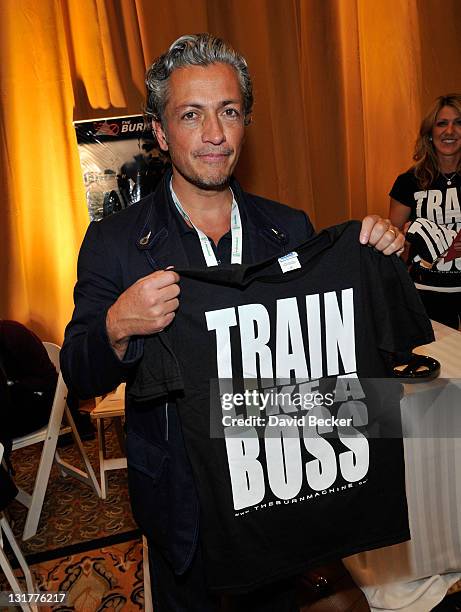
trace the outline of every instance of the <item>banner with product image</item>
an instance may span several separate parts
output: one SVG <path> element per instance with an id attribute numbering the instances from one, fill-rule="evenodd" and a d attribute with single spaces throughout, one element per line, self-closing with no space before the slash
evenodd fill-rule
<path id="1" fill-rule="evenodd" d="M 134 115 L 93 120 L 78 121 L 74 122 L 89 214 L 91 221 L 97 221 L 134 203 L 152 192 L 163 175 L 169 161 L 161 152 L 151 130 L 145 130 L 143 115 Z"/>

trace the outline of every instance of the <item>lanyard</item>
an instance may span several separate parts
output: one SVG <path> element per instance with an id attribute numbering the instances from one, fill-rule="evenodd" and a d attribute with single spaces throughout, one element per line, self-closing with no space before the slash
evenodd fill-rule
<path id="1" fill-rule="evenodd" d="M 231 210 L 231 264 L 241 264 L 242 258 L 242 231 L 241 220 L 238 206 L 233 193 L 231 189 L 233 200 Z M 207 267 L 219 265 L 209 239 L 206 234 L 194 225 L 189 216 L 182 206 L 172 187 L 172 183 L 170 180 L 170 189 L 174 204 L 183 218 L 193 227 L 199 237 L 200 243 Z"/>

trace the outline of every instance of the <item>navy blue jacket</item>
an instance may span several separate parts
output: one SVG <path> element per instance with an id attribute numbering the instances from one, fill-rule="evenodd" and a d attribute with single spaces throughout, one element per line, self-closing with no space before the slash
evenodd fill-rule
<path id="1" fill-rule="evenodd" d="M 80 251 L 78 263 L 78 279 L 74 292 L 75 307 L 72 319 L 67 328 L 61 354 L 61 367 L 67 386 L 82 399 L 94 397 L 109 392 L 125 380 L 129 389 L 143 354 L 143 338 L 132 338 L 123 362 L 119 360 L 110 346 L 105 325 L 107 310 L 124 290 L 140 278 L 171 265 L 178 268 L 189 266 L 180 236 L 168 185 L 171 174 L 167 174 L 154 193 L 131 207 L 89 226 Z M 147 404 L 126 400 L 128 476 L 133 514 L 143 532 L 165 556 L 179 575 L 186 570 L 193 556 L 198 538 L 199 510 L 195 487 L 173 398 L 166 397 Z M 244 254 L 244 262 L 254 262 L 285 253 L 311 237 L 315 231 L 304 212 L 243 192 L 237 182 L 233 180 L 232 187 L 244 220 L 243 230 L 248 237 L 251 253 Z"/>

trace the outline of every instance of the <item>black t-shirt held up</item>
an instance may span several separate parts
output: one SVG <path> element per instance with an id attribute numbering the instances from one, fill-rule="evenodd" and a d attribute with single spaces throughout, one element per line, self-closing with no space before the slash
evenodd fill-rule
<path id="1" fill-rule="evenodd" d="M 392 381 L 378 387 L 367 380 L 387 377 L 387 353 L 404 352 L 433 340 L 432 328 L 405 267 L 396 256 L 387 257 L 358 242 L 360 224 L 351 222 L 324 231 L 296 249 L 297 256 L 244 266 L 221 266 L 204 270 L 180 270 L 181 300 L 174 323 L 165 334 L 182 373 L 184 391 L 177 396 L 177 406 L 199 496 L 201 511 L 201 535 L 208 585 L 215 590 L 245 591 L 337 558 L 409 539 L 404 473 L 403 448 L 400 432 L 399 390 Z"/>

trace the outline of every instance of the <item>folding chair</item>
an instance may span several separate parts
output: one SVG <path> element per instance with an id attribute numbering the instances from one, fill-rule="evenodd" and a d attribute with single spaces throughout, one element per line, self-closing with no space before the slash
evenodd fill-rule
<path id="1" fill-rule="evenodd" d="M 93 469 L 84 448 L 66 401 L 67 397 L 67 389 L 60 371 L 59 354 L 60 346 L 47 342 L 43 342 L 51 360 L 59 373 L 54 399 L 48 424 L 40 429 L 26 435 L 13 440 L 12 451 L 40 442 L 44 441 L 32 496 L 20 488 L 16 499 L 28 508 L 22 539 L 27 540 L 36 534 L 53 462 L 54 459 L 64 475 L 72 475 L 88 485 L 92 486 L 98 496 L 101 497 L 101 491 Z M 56 449 L 58 436 L 71 430 L 72 435 L 81 455 L 86 471 L 81 470 L 62 459 Z M 62 428 L 64 414 L 70 426 Z"/>
<path id="2" fill-rule="evenodd" d="M 3 547 L 3 536 L 8 541 L 15 556 L 18 561 L 24 575 L 25 580 L 28 593 L 33 593 L 37 591 L 31 572 L 14 536 L 12 531 L 6 518 L 2 512 L 0 512 L 0 566 L 3 571 L 8 582 L 13 592 L 17 594 L 23 594 L 21 587 L 14 573 L 11 565 Z M 31 602 L 31 604 L 23 603 L 21 607 L 24 612 L 37 612 L 37 606 Z M 0 443 L 0 464 L 2 459 L 4 450 L 3 445 Z"/>
<path id="3" fill-rule="evenodd" d="M 110 418 L 114 424 L 117 435 L 120 448 L 123 454 L 125 454 L 125 448 L 124 437 L 122 429 L 122 419 L 125 414 L 125 402 L 124 398 L 125 386 L 123 382 L 115 391 L 107 395 L 97 403 L 91 412 L 91 418 L 96 421 L 98 438 L 100 474 L 101 494 L 102 499 L 106 499 L 108 483 L 107 472 L 111 470 L 122 469 L 127 468 L 127 461 L 126 457 L 110 458 L 107 455 L 107 450 L 105 428 L 105 424 L 104 420 Z"/>

